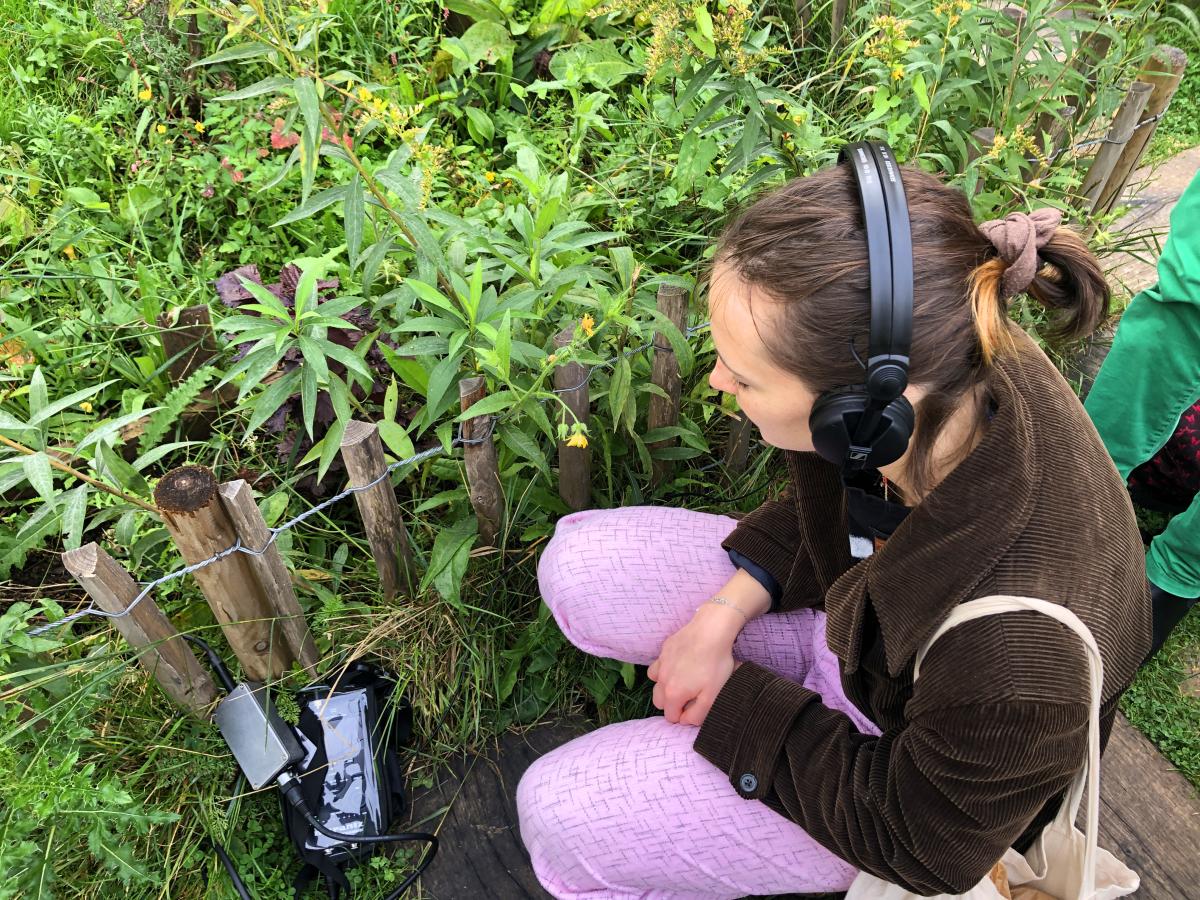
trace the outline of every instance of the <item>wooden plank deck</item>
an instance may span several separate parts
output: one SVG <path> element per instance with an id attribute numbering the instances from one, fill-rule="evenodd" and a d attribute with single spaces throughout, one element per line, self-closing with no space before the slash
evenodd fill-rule
<path id="1" fill-rule="evenodd" d="M 532 874 L 519 834 L 514 805 L 516 785 L 531 762 L 589 727 L 580 720 L 568 720 L 505 736 L 491 754 L 460 759 L 434 788 L 420 792 L 414 799 L 412 821 L 417 822 L 445 810 L 440 832 L 441 850 L 421 883 L 428 900 L 551 900 Z M 1200 797 L 1140 733 L 1119 716 L 1103 760 L 1101 805 L 1101 843 L 1141 874 L 1142 886 L 1135 896 L 1141 900 L 1200 900 Z M 433 828 L 442 815 L 422 825 L 423 830 Z"/>

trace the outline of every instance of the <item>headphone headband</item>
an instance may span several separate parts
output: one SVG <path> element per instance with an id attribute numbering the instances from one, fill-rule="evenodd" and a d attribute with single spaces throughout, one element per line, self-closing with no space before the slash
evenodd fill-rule
<path id="1" fill-rule="evenodd" d="M 870 308 L 869 347 L 864 383 L 824 392 L 815 403 L 809 419 L 815 448 L 823 457 L 841 466 L 844 477 L 868 467 L 876 468 L 896 460 L 905 452 L 915 423 L 911 405 L 903 395 L 907 383 L 912 327 L 913 287 L 912 244 L 907 204 L 898 164 L 886 143 L 867 141 L 846 145 L 839 155 L 850 166 L 861 202 L 868 255 Z"/>
<path id="2" fill-rule="evenodd" d="M 840 158 L 850 164 L 863 209 L 869 268 L 871 309 L 866 384 L 870 398 L 880 404 L 886 404 L 900 395 L 906 387 L 912 324 L 913 288 L 912 248 L 908 211 L 899 169 L 890 148 L 881 142 L 865 141 L 847 145 L 841 150 Z"/>

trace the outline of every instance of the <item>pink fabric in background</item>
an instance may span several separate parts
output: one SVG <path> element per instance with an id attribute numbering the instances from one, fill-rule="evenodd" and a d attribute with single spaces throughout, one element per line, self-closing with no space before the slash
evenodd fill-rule
<path id="1" fill-rule="evenodd" d="M 661 715 L 606 726 L 576 739 L 535 761 L 520 782 L 517 794 L 521 833 L 540 883 L 559 900 L 724 900 L 758 894 L 846 890 L 855 874 L 854 868 L 811 840 L 802 829 L 760 803 L 739 798 L 725 774 L 692 751 L 696 727 L 668 723 Z M 563 518 L 540 560 L 538 573 L 542 595 L 569 641 L 589 653 L 648 666 L 667 637 L 689 620 L 695 608 L 720 588 L 735 571 L 720 543 L 737 523 L 727 517 L 667 507 L 632 507 L 577 513 Z M 825 643 L 824 613 L 805 610 L 764 616 L 748 624 L 734 645 L 734 658 L 756 662 L 821 694 L 825 705 L 846 712 L 862 732 L 879 732 L 842 694 L 837 660 Z"/>

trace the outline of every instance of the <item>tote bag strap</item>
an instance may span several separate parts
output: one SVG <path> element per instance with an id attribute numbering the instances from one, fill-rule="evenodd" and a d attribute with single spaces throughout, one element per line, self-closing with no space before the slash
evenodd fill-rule
<path id="1" fill-rule="evenodd" d="M 1090 687 L 1090 705 L 1087 754 L 1083 766 L 1074 779 L 1057 817 L 1068 829 L 1074 826 L 1085 790 L 1087 799 L 1085 837 L 1085 854 L 1082 891 L 1084 897 L 1094 893 L 1095 865 L 1098 830 L 1100 740 L 1099 719 L 1103 679 L 1103 665 L 1095 640 L 1087 626 L 1069 609 L 1041 599 L 1015 596 L 995 595 L 966 602 L 955 607 L 934 633 L 919 650 L 915 658 L 913 676 L 915 683 L 924 658 L 935 641 L 949 630 L 965 622 L 1000 613 L 1023 611 L 1039 612 L 1055 619 L 1075 632 L 1083 643 L 1087 653 Z"/>

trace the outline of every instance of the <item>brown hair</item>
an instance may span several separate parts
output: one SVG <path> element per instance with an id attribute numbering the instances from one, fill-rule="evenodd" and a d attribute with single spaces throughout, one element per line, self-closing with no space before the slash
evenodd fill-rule
<path id="1" fill-rule="evenodd" d="M 753 203 L 726 227 L 718 242 L 713 265 L 727 265 L 744 281 L 784 306 L 781 327 L 759 332 L 775 363 L 818 392 L 863 382 L 863 370 L 850 351 L 851 341 L 865 360 L 869 325 L 869 272 L 861 206 L 848 168 L 837 166 L 791 181 Z M 923 386 L 928 392 L 917 408 L 916 428 L 906 473 L 919 497 L 933 487 L 932 448 L 941 429 L 966 392 L 985 383 L 993 358 L 1012 349 L 1013 328 L 999 285 L 1007 265 L 976 225 L 966 195 L 929 174 L 905 165 L 901 171 L 910 213 L 914 263 L 914 310 L 909 383 Z M 1107 313 L 1109 291 L 1097 260 L 1075 232 L 1059 227 L 1039 254 L 1038 271 L 1026 292 L 1052 313 L 1047 340 L 1075 339 L 1091 332 Z M 977 428 L 987 412 L 981 405 Z"/>

